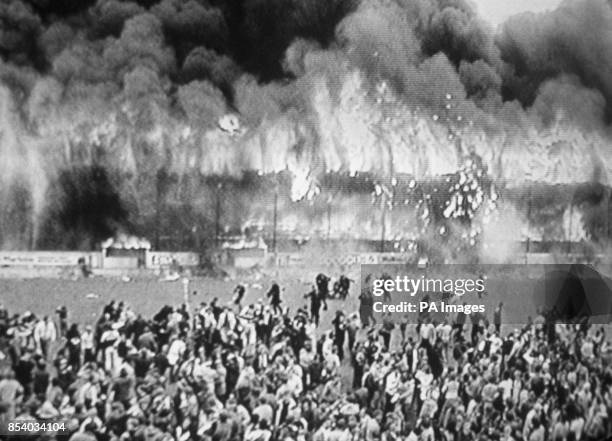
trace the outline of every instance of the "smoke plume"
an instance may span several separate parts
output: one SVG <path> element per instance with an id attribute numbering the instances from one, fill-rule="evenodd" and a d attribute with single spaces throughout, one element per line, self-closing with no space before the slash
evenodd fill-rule
<path id="1" fill-rule="evenodd" d="M 568 0 L 552 12 L 513 16 L 495 32 L 465 0 L 198 0 L 80 1 L 10 0 L 0 5 L 0 199 L 3 209 L 0 236 L 1 247 L 90 247 L 105 235 L 126 230 L 144 237 L 152 227 L 172 230 L 175 218 L 183 218 L 186 234 L 211 228 L 217 190 L 210 177 L 243 181 L 248 177 L 284 173 L 294 178 L 293 199 L 318 195 L 318 183 L 328 173 L 367 174 L 387 180 L 403 174 L 422 181 L 458 171 L 468 155 L 480 156 L 491 179 L 510 187 L 533 181 L 548 184 L 607 183 L 612 169 L 611 133 L 612 97 L 612 8 L 606 0 Z M 237 196 L 231 209 L 243 227 L 247 219 L 262 217 L 255 205 L 263 200 L 253 193 L 248 197 Z"/>

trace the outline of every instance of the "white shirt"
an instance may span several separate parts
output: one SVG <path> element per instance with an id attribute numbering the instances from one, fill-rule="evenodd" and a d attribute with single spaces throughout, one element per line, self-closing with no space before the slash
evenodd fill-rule
<path id="1" fill-rule="evenodd" d="M 393 370 L 387 375 L 386 379 L 385 392 L 391 396 L 395 395 L 398 391 L 400 383 L 400 375 L 397 370 Z"/>
<path id="2" fill-rule="evenodd" d="M 435 328 L 433 324 L 429 323 L 421 325 L 420 332 L 421 338 L 428 341 L 432 346 L 435 341 Z"/>
<path id="3" fill-rule="evenodd" d="M 444 385 L 445 396 L 446 400 L 453 399 L 458 399 L 459 383 L 455 380 L 451 380 Z"/>
<path id="4" fill-rule="evenodd" d="M 42 320 L 35 325 L 34 331 L 34 338 L 38 341 L 42 340 L 55 341 L 56 339 L 56 331 L 55 324 L 51 321 L 46 322 Z"/>
<path id="5" fill-rule="evenodd" d="M 237 323 L 235 314 L 231 311 L 224 311 L 219 315 L 219 320 L 217 324 L 218 329 L 225 327 L 229 328 L 231 330 L 235 329 Z"/>
<path id="6" fill-rule="evenodd" d="M 492 336 L 491 336 L 489 340 L 490 342 L 490 354 L 492 354 L 496 353 L 502 348 L 503 342 L 498 336 L 494 335 Z"/>
<path id="7" fill-rule="evenodd" d="M 328 338 L 323 342 L 322 351 L 323 357 L 326 359 L 332 355 L 333 340 L 329 338 Z"/>
<path id="8" fill-rule="evenodd" d="M 420 384 L 420 398 L 424 401 L 427 397 L 427 395 L 432 382 L 433 382 L 433 375 L 430 373 L 426 373 L 420 370 L 414 376 L 419 380 Z"/>
<path id="9" fill-rule="evenodd" d="M 180 339 L 175 339 L 171 344 L 168 351 L 168 361 L 171 366 L 175 366 L 180 358 L 183 354 L 186 348 L 186 344 Z"/>
<path id="10" fill-rule="evenodd" d="M 505 380 L 504 380 L 499 383 L 499 388 L 500 386 L 503 390 L 503 399 L 505 400 L 511 397 L 512 395 L 513 380 L 509 378 Z"/>
<path id="11" fill-rule="evenodd" d="M 200 312 L 201 317 L 202 315 L 204 325 L 204 329 L 208 329 L 213 328 L 217 326 L 217 322 L 214 315 L 211 310 L 202 309 Z"/>
<path id="12" fill-rule="evenodd" d="M 81 337 L 82 341 L 82 348 L 85 349 L 93 349 L 94 345 L 94 338 L 93 333 L 89 331 L 85 331 L 82 335 Z"/>
<path id="13" fill-rule="evenodd" d="M 439 324 L 436 330 L 438 338 L 442 341 L 442 342 L 447 343 L 450 341 L 450 337 L 452 329 L 452 327 L 448 324 Z"/>

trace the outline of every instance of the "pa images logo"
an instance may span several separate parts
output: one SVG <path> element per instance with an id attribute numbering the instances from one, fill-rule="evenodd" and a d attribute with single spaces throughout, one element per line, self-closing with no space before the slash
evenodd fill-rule
<path id="1" fill-rule="evenodd" d="M 562 323 L 577 323 L 586 319 L 593 323 L 609 323 L 612 316 L 612 278 L 607 277 L 588 265 L 579 264 L 571 265 L 556 265 L 545 272 L 545 289 L 543 302 L 538 302 L 543 306 L 544 312 L 552 319 Z"/>

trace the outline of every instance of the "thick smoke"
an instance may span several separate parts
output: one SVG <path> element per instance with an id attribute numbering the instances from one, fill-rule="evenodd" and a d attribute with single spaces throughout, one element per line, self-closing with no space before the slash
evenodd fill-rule
<path id="1" fill-rule="evenodd" d="M 612 8 L 607 0 L 581 1 L 566 1 L 554 12 L 542 14 L 524 14 L 511 18 L 505 23 L 497 41 L 502 54 L 502 59 L 508 64 L 510 73 L 505 84 L 508 97 L 519 99 L 524 105 L 529 105 L 537 99 L 542 84 L 561 75 L 576 76 L 584 87 L 597 90 L 603 95 L 609 113 L 612 96 L 612 60 L 609 55 L 612 38 Z"/>
<path id="2" fill-rule="evenodd" d="M 493 179 L 510 186 L 530 181 L 549 183 L 607 182 L 612 166 L 609 125 L 612 94 L 612 7 L 604 0 L 568 0 L 553 12 L 514 16 L 495 33 L 464 0 L 216 0 L 78 1 L 10 0 L 0 5 L 0 140 L 0 195 L 6 220 L 0 224 L 0 247 L 87 247 L 105 234 L 126 229 L 145 236 L 153 225 L 173 227 L 168 214 L 184 219 L 187 232 L 214 218 L 215 197 L 209 176 L 238 178 L 282 172 L 294 177 L 294 198 L 317 193 L 317 182 L 328 172 L 354 174 L 366 172 L 385 179 L 408 174 L 420 180 L 458 171 L 467 155 L 480 155 Z M 243 198 L 233 212 L 258 217 L 255 196 Z M 82 200 L 91 200 L 93 205 L 82 209 Z M 108 211 L 97 203 L 113 205 Z M 75 217 L 77 224 L 63 221 Z"/>

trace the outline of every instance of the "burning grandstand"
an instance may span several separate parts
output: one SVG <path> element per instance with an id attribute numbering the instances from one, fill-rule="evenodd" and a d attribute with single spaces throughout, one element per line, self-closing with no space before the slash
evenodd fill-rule
<path id="1" fill-rule="evenodd" d="M 123 231 L 150 239 L 153 250 L 198 250 L 218 248 L 230 237 L 261 238 L 269 250 L 300 249 L 311 244 L 381 251 L 413 252 L 417 247 L 451 261 L 466 255 L 487 259 L 521 246 L 602 252 L 609 243 L 609 176 L 612 166 L 609 63 L 595 55 L 610 52 L 612 11 L 606 0 L 569 0 L 551 12 L 515 16 L 494 31 L 465 1 L 422 1 L 334 0 L 284 3 L 247 1 L 239 6 L 222 1 L 67 1 L 57 8 L 50 3 L 13 0 L 0 8 L 7 31 L 0 38 L 0 198 L 1 202 L 0 245 L 4 249 L 89 249 Z"/>

